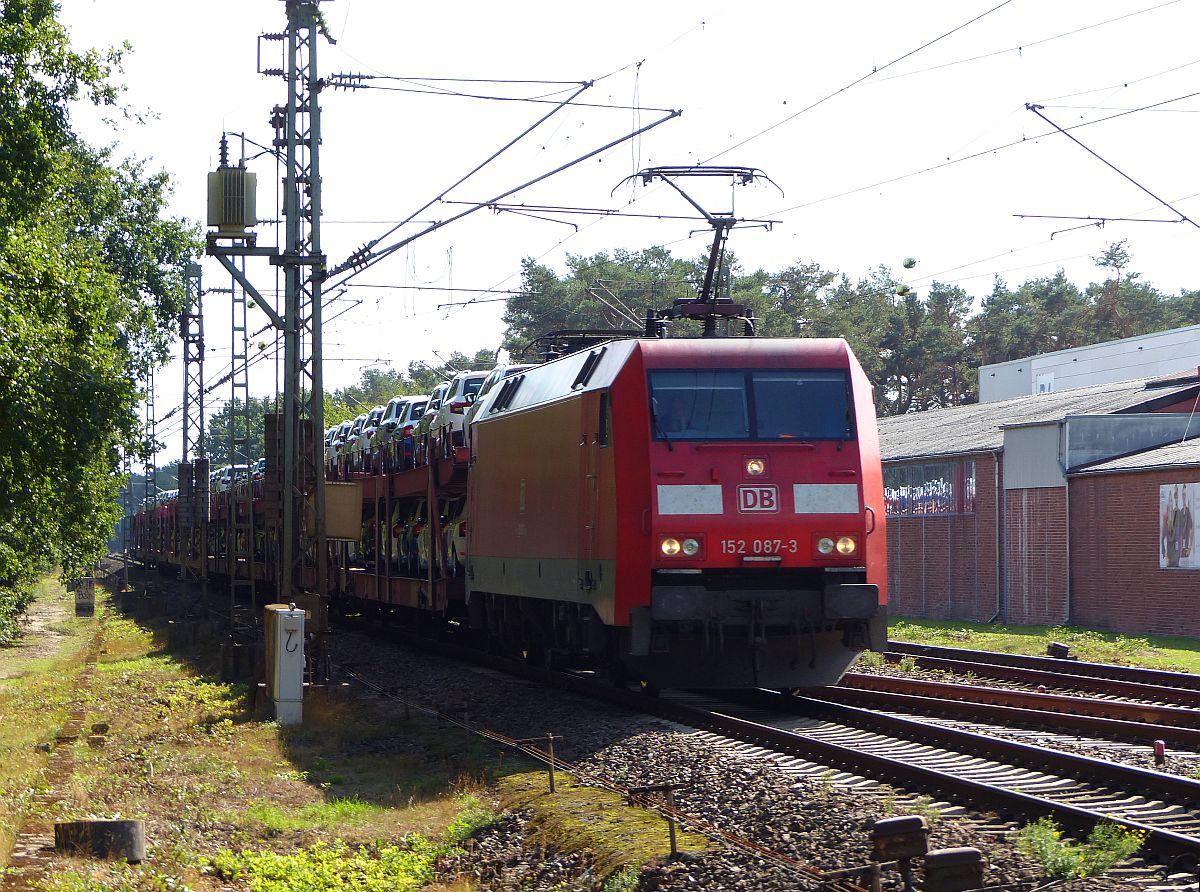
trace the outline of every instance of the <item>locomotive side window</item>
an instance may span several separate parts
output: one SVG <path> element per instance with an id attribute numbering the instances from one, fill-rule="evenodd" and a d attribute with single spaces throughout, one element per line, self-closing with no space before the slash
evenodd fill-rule
<path id="1" fill-rule="evenodd" d="M 763 369 L 755 370 L 653 370 L 649 373 L 652 432 L 656 439 L 669 441 L 678 440 L 767 440 L 790 439 L 851 440 L 855 435 L 849 380 L 844 370 L 807 370 Z"/>
<path id="2" fill-rule="evenodd" d="M 607 447 L 610 441 L 611 417 L 610 392 L 606 390 L 600 393 L 599 418 L 597 440 L 600 447 Z"/>

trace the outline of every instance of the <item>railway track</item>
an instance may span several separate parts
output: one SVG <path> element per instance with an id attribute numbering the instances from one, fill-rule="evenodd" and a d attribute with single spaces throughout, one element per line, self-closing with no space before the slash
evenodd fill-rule
<path id="1" fill-rule="evenodd" d="M 1066 829 L 1086 834 L 1100 821 L 1110 821 L 1145 834 L 1145 849 L 1166 860 L 1182 856 L 1200 859 L 1200 781 L 1076 755 L 836 703 L 763 690 L 745 692 L 736 699 L 694 694 L 657 697 L 613 686 L 590 675 L 566 674 L 448 644 L 438 646 L 439 653 L 481 664 L 534 681 L 614 703 L 786 757 L 804 760 L 832 771 L 842 771 L 900 788 L 1026 820 L 1049 816 Z"/>
<path id="2" fill-rule="evenodd" d="M 1101 699 L 1091 696 L 1073 696 L 1036 691 L 932 681 L 913 677 L 848 673 L 836 687 L 808 691 L 811 696 L 848 705 L 898 712 L 934 715 L 1045 730 L 1049 728 L 1089 736 L 1146 742 L 1163 741 L 1167 745 L 1200 748 L 1200 709 L 1127 700 Z"/>
<path id="3" fill-rule="evenodd" d="M 1081 692 L 1122 699 L 1195 708 L 1200 708 L 1200 676 L 1187 673 L 1083 662 L 1068 659 L 997 653 L 920 645 L 889 641 L 886 657 L 890 662 L 899 662 L 907 658 L 918 668 L 976 677 L 998 679 L 1035 688 L 1068 692 Z"/>
<path id="4" fill-rule="evenodd" d="M 825 701 L 759 691 L 733 701 L 663 702 L 662 711 L 674 719 L 777 751 L 909 789 L 924 791 L 1031 820 L 1048 815 L 1065 827 L 1085 832 L 1104 819 L 1144 833 L 1148 849 L 1168 859 L 1186 854 L 1200 857 L 1200 781 L 1085 757 Z"/>

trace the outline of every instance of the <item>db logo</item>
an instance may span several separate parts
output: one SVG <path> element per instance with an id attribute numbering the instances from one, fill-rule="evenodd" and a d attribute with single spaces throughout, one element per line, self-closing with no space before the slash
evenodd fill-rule
<path id="1" fill-rule="evenodd" d="M 775 513 L 779 511 L 779 504 L 777 488 L 775 485 L 740 485 L 738 489 L 738 510 L 742 513 L 751 513 L 758 512 Z"/>

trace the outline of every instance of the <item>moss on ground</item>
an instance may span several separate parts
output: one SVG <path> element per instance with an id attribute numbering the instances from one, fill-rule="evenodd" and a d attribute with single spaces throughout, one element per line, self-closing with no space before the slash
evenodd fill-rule
<path id="1" fill-rule="evenodd" d="M 653 811 L 627 803 L 623 797 L 611 791 L 579 784 L 566 772 L 556 772 L 556 793 L 549 793 L 547 775 L 543 770 L 510 775 L 497 781 L 503 807 L 523 811 L 529 815 L 536 843 L 565 851 L 590 853 L 599 871 L 607 876 L 629 865 L 639 865 L 670 852 L 668 825 L 663 816 Z M 678 851 L 698 851 L 707 847 L 708 839 L 677 827 Z"/>

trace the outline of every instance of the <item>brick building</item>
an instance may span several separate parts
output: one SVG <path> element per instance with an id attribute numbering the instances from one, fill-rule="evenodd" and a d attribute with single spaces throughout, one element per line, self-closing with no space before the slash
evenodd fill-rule
<path id="1" fill-rule="evenodd" d="M 889 610 L 893 615 L 1012 623 L 1073 624 L 1143 633 L 1200 635 L 1197 611 L 1184 609 L 1186 588 L 1200 594 L 1200 554 L 1193 569 L 1158 567 L 1163 510 L 1157 487 L 1200 482 L 1200 461 L 1186 462 L 1200 455 L 1200 412 L 1200 377 L 1193 373 L 1165 379 L 1142 379 L 880 419 L 880 432 L 888 510 Z M 1171 592 L 1170 611 L 1153 612 L 1130 600 L 1130 591 Z M 1108 572 L 1097 572 L 1097 553 L 1103 553 Z"/>
<path id="2" fill-rule="evenodd" d="M 1092 628 L 1116 628 L 1127 633 L 1146 633 L 1200 637 L 1200 556 L 1196 552 L 1197 537 L 1194 530 L 1173 560 L 1164 541 L 1163 495 L 1169 506 L 1170 496 L 1193 484 L 1192 497 L 1186 505 L 1190 515 L 1199 504 L 1194 497 L 1200 486 L 1200 438 L 1102 462 L 1069 473 L 1071 567 L 1071 622 Z"/>

